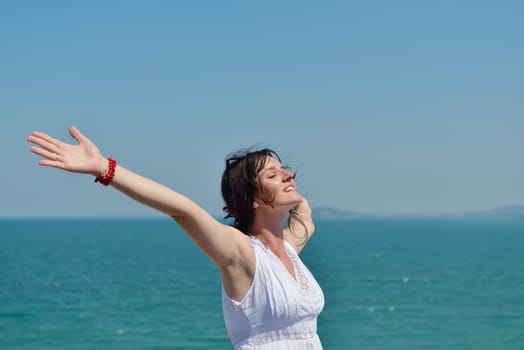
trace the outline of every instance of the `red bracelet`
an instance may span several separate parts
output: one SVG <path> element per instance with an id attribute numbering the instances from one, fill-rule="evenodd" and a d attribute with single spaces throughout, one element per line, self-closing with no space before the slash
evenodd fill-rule
<path id="1" fill-rule="evenodd" d="M 108 158 L 109 163 L 108 165 L 108 169 L 106 173 L 97 177 L 96 176 L 95 182 L 100 182 L 102 185 L 107 186 L 110 184 L 113 179 L 115 175 L 115 171 L 116 167 L 117 164 L 115 160 L 111 158 Z"/>

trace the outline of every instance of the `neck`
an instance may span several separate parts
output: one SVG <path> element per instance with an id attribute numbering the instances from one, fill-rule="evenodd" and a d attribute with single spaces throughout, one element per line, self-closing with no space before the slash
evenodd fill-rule
<path id="1" fill-rule="evenodd" d="M 288 213 L 277 220 L 274 215 L 271 216 L 255 215 L 255 219 L 253 224 L 250 228 L 250 232 L 259 239 L 267 246 L 275 251 L 279 251 L 283 249 L 284 245 L 284 230 L 283 225 Z"/>

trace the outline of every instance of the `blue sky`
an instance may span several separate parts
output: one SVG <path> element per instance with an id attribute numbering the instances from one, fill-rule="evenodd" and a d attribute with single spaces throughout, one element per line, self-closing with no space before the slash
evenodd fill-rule
<path id="1" fill-rule="evenodd" d="M 187 2 L 165 1 L 13 1 L 0 4 L 0 113 L 2 120 L 0 143 L 4 160 L 0 177 L 0 216 L 145 216 L 157 214 L 121 196 L 115 190 L 103 188 L 86 175 L 75 175 L 37 166 L 37 157 L 29 152 L 25 137 L 33 130 L 40 130 L 68 140 L 67 126 L 76 125 L 101 148 L 104 154 L 116 158 L 121 164 L 184 193 L 214 214 L 221 214 L 220 179 L 227 153 L 255 144 L 274 147 L 288 164 L 298 170 L 299 189 L 314 206 L 329 206 L 360 212 L 403 213 L 455 212 L 488 209 L 507 204 L 524 203 L 524 22 L 522 1 L 333 1 L 319 2 L 277 1 L 255 2 L 203 1 Z"/>

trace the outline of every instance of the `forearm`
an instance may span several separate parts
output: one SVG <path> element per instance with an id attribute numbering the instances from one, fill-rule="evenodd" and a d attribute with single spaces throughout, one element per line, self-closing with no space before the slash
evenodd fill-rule
<path id="1" fill-rule="evenodd" d="M 312 216 L 312 210 L 307 199 L 303 198 L 303 199 L 299 205 L 295 208 L 296 213 L 298 214 L 303 221 L 308 230 L 308 234 L 311 235 L 313 234 L 315 228 Z"/>
<path id="2" fill-rule="evenodd" d="M 111 184 L 114 188 L 131 198 L 143 204 L 175 218 L 181 218 L 190 210 L 190 206 L 195 204 L 186 197 L 159 183 L 135 173 L 118 164 Z"/>
<path id="3" fill-rule="evenodd" d="M 295 210 L 304 220 L 308 219 L 312 221 L 312 210 L 306 198 L 303 198 L 301 202 L 299 204 L 295 209 Z"/>
<path id="4" fill-rule="evenodd" d="M 299 254 L 315 231 L 315 227 L 312 218 L 312 211 L 307 200 L 303 198 L 290 217 L 289 226 L 285 231 L 286 240 L 293 246 Z"/>

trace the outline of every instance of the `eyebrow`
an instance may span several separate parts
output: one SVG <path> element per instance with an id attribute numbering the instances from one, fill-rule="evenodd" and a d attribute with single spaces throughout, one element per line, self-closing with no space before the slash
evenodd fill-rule
<path id="1" fill-rule="evenodd" d="M 271 171 L 274 170 L 283 169 L 287 169 L 287 167 L 283 165 L 281 165 L 280 168 L 279 168 L 275 166 L 271 166 L 267 168 L 262 169 L 261 172 Z"/>

